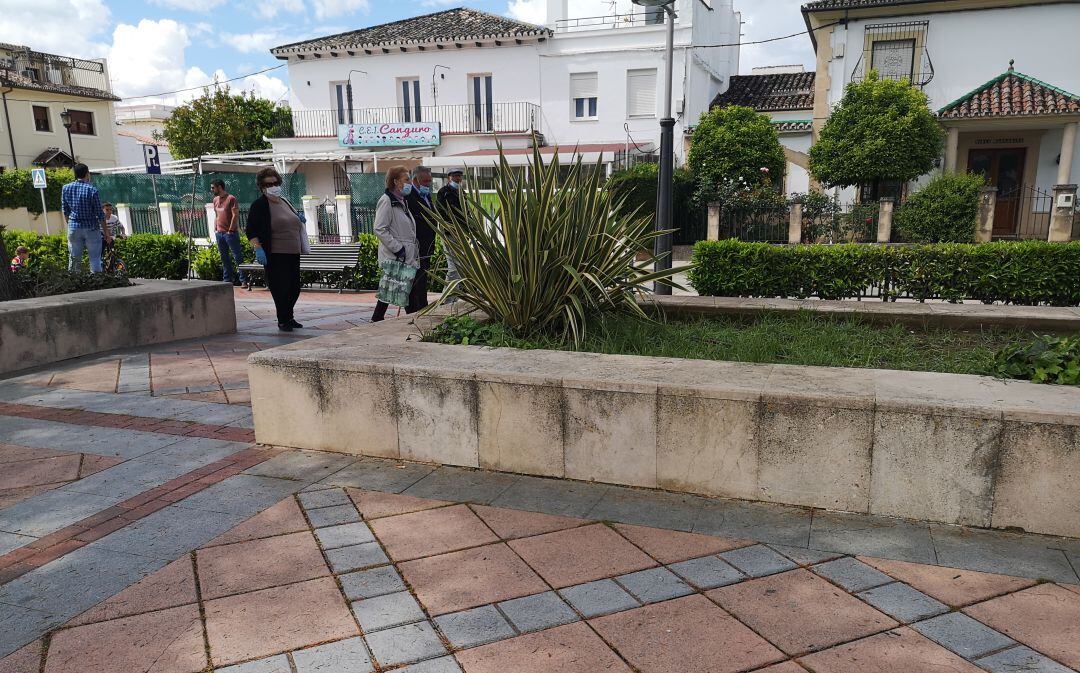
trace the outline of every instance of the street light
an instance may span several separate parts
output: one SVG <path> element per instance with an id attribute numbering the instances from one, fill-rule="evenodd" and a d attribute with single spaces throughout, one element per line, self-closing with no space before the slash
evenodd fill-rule
<path id="1" fill-rule="evenodd" d="M 353 115 L 353 94 L 352 90 L 351 77 L 353 73 L 360 73 L 365 75 L 369 74 L 365 71 L 359 70 L 349 70 L 347 78 L 346 91 L 348 118 L 348 123 L 351 124 L 354 122 Z"/>
<path id="2" fill-rule="evenodd" d="M 662 8 L 667 15 L 665 84 L 664 91 L 664 114 L 660 121 L 661 131 L 659 179 L 655 224 L 656 231 L 670 230 L 673 217 L 673 132 L 675 121 L 672 115 L 672 82 L 674 21 L 676 17 L 673 5 L 675 0 L 632 0 L 633 4 L 647 8 Z M 657 258 L 656 271 L 671 269 L 672 233 L 664 233 L 655 240 L 654 254 Z M 658 295 L 671 295 L 672 289 L 669 285 L 658 280 L 654 282 L 654 293 Z"/>
<path id="3" fill-rule="evenodd" d="M 76 162 L 75 153 L 74 154 L 71 132 L 71 128 L 73 124 L 70 112 L 65 108 L 60 114 L 61 121 L 66 130 L 69 143 L 69 150 L 73 166 Z"/>

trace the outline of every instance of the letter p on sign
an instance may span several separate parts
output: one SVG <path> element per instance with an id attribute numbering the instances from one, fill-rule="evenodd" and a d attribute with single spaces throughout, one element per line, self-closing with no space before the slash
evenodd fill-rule
<path id="1" fill-rule="evenodd" d="M 161 174 L 160 161 L 158 149 L 155 145 L 143 145 L 144 162 L 145 164 L 147 174 Z"/>

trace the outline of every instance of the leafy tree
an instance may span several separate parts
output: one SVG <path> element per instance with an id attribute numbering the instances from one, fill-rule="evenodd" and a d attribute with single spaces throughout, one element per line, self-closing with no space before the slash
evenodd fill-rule
<path id="1" fill-rule="evenodd" d="M 276 107 L 273 102 L 247 94 L 234 94 L 226 87 L 205 88 L 201 96 L 177 108 L 164 124 L 163 133 L 154 135 L 167 141 L 172 155 L 177 158 L 188 158 L 210 153 L 251 151 L 269 148 L 270 144 L 263 140 L 264 136 L 271 136 L 285 124 L 291 124 L 291 113 L 287 107 Z"/>
<path id="2" fill-rule="evenodd" d="M 622 198 L 621 207 L 624 214 L 631 215 L 636 209 L 638 216 L 653 216 L 656 208 L 658 181 L 658 164 L 653 163 L 639 162 L 629 169 L 615 172 L 608 180 L 607 186 L 617 198 Z M 674 222 L 685 221 L 693 210 L 695 185 L 691 172 L 685 168 L 678 168 L 673 173 Z"/>
<path id="3" fill-rule="evenodd" d="M 783 175 L 786 167 L 786 158 L 776 130 L 769 117 L 744 106 L 715 107 L 702 116 L 693 134 L 688 163 L 698 183 L 700 197 L 714 200 L 728 185 L 741 184 L 753 188 Z"/>
<path id="4" fill-rule="evenodd" d="M 882 80 L 872 70 L 864 81 L 849 84 L 840 103 L 833 111 L 810 152 L 810 173 L 824 185 L 845 187 L 889 180 L 906 182 L 927 173 L 932 167 L 943 146 L 945 135 L 928 106 L 926 95 L 906 81 Z"/>
<path id="5" fill-rule="evenodd" d="M 904 241 L 918 243 L 941 243 L 945 242 L 972 243 L 975 239 L 979 207 L 979 190 L 985 183 L 983 176 L 976 174 L 946 174 L 936 176 L 910 198 L 896 213 L 896 227 Z"/>

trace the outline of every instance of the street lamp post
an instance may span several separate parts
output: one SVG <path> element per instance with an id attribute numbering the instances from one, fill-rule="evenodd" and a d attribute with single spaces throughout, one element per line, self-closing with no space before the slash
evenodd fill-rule
<path id="1" fill-rule="evenodd" d="M 353 96 L 351 78 L 353 73 L 360 73 L 365 75 L 369 74 L 365 71 L 353 69 L 349 71 L 347 79 L 346 90 L 347 105 L 348 123 L 351 124 L 354 122 L 353 115 Z"/>
<path id="2" fill-rule="evenodd" d="M 65 128 L 67 132 L 67 136 L 69 143 L 69 149 L 73 165 L 77 163 L 73 147 L 73 143 L 71 133 L 71 128 L 73 124 L 70 112 L 65 108 L 60 114 L 62 124 Z"/>
<path id="3" fill-rule="evenodd" d="M 662 8 L 666 14 L 666 34 L 664 104 L 664 114 L 660 121 L 661 131 L 658 193 L 656 209 L 655 225 L 656 231 L 666 231 L 671 229 L 673 214 L 673 157 L 674 145 L 673 132 L 675 121 L 672 115 L 672 101 L 673 40 L 675 13 L 673 6 L 675 0 L 631 0 L 634 4 L 648 8 Z M 656 271 L 667 270 L 672 267 L 672 233 L 665 233 L 655 239 L 654 252 L 656 259 Z M 654 293 L 658 295 L 670 295 L 672 291 L 671 286 L 657 280 L 654 284 Z"/>

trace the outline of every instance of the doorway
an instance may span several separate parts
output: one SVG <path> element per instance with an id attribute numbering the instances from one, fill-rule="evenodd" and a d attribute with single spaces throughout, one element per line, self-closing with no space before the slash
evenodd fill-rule
<path id="1" fill-rule="evenodd" d="M 997 203 L 994 216 L 993 236 L 998 237 L 1013 237 L 1017 235 L 1017 227 L 1023 200 L 1024 171 L 1027 148 L 996 148 L 994 149 L 973 149 L 969 151 L 968 169 L 972 172 L 982 175 L 990 186 L 997 187 Z"/>

